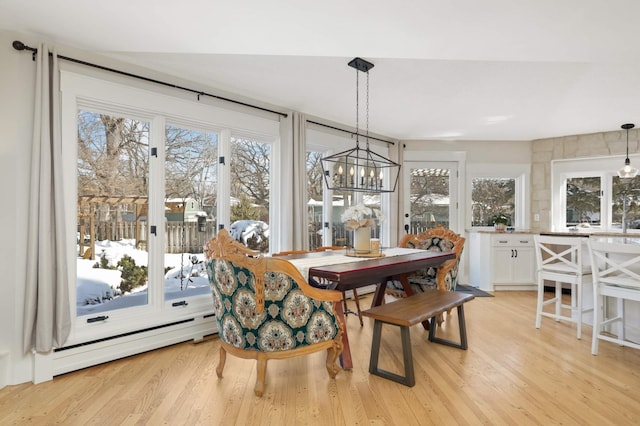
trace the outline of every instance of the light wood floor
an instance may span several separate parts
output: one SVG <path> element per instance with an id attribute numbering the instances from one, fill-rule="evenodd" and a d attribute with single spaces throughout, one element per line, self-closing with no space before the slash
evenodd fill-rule
<path id="1" fill-rule="evenodd" d="M 417 325 L 411 331 L 417 385 L 411 388 L 368 374 L 372 324 L 367 318 L 362 329 L 353 315 L 347 320 L 355 366 L 352 371 L 341 371 L 335 380 L 329 378 L 324 367 L 325 352 L 296 359 L 270 362 L 267 371 L 267 389 L 262 399 L 254 396 L 255 362 L 228 356 L 223 380 L 216 377 L 219 341 L 213 337 L 200 343 L 184 343 L 57 377 L 52 381 L 37 385 L 27 384 L 6 387 L 0 391 L 0 424 L 117 425 L 121 424 L 168 425 L 264 424 L 283 425 L 317 424 L 356 425 L 497 424 L 640 425 L 640 351 L 605 342 L 600 343 L 600 356 L 590 354 L 590 327 L 584 327 L 582 340 L 575 339 L 575 325 L 544 319 L 540 330 L 534 328 L 535 292 L 500 292 L 493 298 L 476 298 L 465 306 L 470 348 L 465 351 L 426 341 L 426 332 Z M 402 357 L 399 333 L 396 328 L 383 327 L 381 367 L 398 372 Z M 457 336 L 455 313 L 442 330 Z M 363 300 L 366 306 L 372 299 L 369 295 Z"/>

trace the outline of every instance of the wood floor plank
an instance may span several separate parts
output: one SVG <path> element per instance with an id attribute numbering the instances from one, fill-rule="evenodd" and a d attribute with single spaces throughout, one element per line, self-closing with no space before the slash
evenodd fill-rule
<path id="1" fill-rule="evenodd" d="M 219 357 L 219 339 L 214 335 L 199 343 L 187 342 L 60 376 L 47 383 L 8 386 L 0 390 L 0 424 L 131 425 L 256 425 L 268 424 L 349 425 L 353 424 L 388 425 L 460 424 L 465 425 L 561 424 L 565 425 L 640 424 L 640 408 L 636 394 L 640 384 L 640 351 L 602 341 L 598 357 L 590 354 L 590 326 L 583 326 L 583 339 L 575 339 L 575 324 L 544 319 L 540 329 L 535 329 L 535 292 L 499 292 L 492 298 L 477 298 L 465 305 L 469 348 L 465 351 L 427 341 L 427 332 L 417 325 L 410 329 L 416 384 L 410 388 L 368 373 L 373 321 L 366 319 L 363 328 L 352 315 L 346 320 L 355 367 L 349 371 L 340 371 L 335 380 L 329 377 L 325 367 L 326 351 L 288 360 L 273 360 L 268 363 L 266 391 L 262 398 L 255 397 L 256 362 L 228 356 L 223 379 L 218 379 L 215 372 Z M 384 326 L 379 364 L 402 374 L 402 351 L 398 328 Z M 442 337 L 456 339 L 459 332 L 455 310 L 438 332 Z"/>

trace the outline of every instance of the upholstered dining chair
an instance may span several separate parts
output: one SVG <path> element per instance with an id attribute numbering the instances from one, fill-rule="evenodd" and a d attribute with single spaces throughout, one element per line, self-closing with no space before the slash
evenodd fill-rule
<path id="1" fill-rule="evenodd" d="M 640 245 L 635 243 L 596 241 L 589 239 L 588 244 L 594 283 L 594 317 L 592 341 L 592 354 L 597 356 L 599 349 L 599 340 L 603 340 L 616 343 L 620 345 L 640 349 L 640 345 L 631 341 L 626 338 L 625 301 L 640 301 Z M 609 298 L 614 300 L 614 303 L 606 303 Z"/>
<path id="2" fill-rule="evenodd" d="M 543 316 L 559 321 L 563 320 L 576 323 L 577 327 L 577 339 L 581 338 L 583 315 L 593 309 L 591 303 L 584 301 L 583 292 L 584 287 L 592 284 L 592 273 L 590 265 L 586 260 L 583 250 L 585 246 L 584 238 L 556 236 L 534 235 L 536 254 L 536 267 L 538 288 L 535 327 L 540 329 Z M 553 282 L 554 296 L 545 300 L 545 282 Z M 569 285 L 571 303 L 563 303 L 563 283 Z M 553 305 L 554 309 L 550 312 L 544 308 L 548 305 Z"/>
<path id="3" fill-rule="evenodd" d="M 358 316 L 359 321 L 361 328 L 364 324 L 359 301 L 359 297 L 356 288 L 352 290 L 352 297 L 356 306 L 356 311 L 353 311 L 348 307 L 347 302 L 348 297 L 345 291 L 342 292 L 342 300 L 343 310 L 345 317 L 349 314 L 353 314 Z M 273 256 L 283 256 L 295 254 L 303 254 L 313 252 L 338 251 L 345 250 L 345 247 L 341 246 L 323 246 L 315 248 L 311 251 L 303 250 L 295 250 L 283 251 L 273 254 Z M 327 289 L 325 288 L 333 289 L 336 284 L 320 279 L 310 281 L 310 285 L 320 288 Z"/>
<path id="4" fill-rule="evenodd" d="M 417 271 L 412 274 L 400 276 L 398 280 L 405 285 L 409 283 L 414 291 L 424 291 L 428 288 L 444 289 L 454 291 L 457 285 L 459 264 L 465 241 L 464 237 L 451 230 L 440 226 L 426 230 L 418 234 L 407 234 L 400 240 L 399 247 L 419 249 L 441 252 L 452 252 L 456 255 L 455 259 L 447 260 L 437 267 L 433 267 Z M 403 289 L 398 283 L 389 282 L 386 293 L 398 297 L 405 297 Z"/>
<path id="5" fill-rule="evenodd" d="M 221 378 L 228 353 L 241 358 L 257 360 L 257 375 L 254 393 L 262 397 L 265 387 L 267 361 L 271 359 L 282 359 L 304 355 L 323 350 L 327 350 L 326 369 L 332 379 L 340 371 L 336 361 L 343 348 L 342 337 L 344 325 L 336 314 L 336 305 L 341 299 L 341 293 L 333 290 L 323 290 L 312 287 L 291 263 L 281 258 L 263 256 L 235 241 L 224 228 L 206 244 L 207 271 L 212 292 L 214 312 L 218 325 L 218 333 L 221 341 L 220 358 L 216 373 Z"/>

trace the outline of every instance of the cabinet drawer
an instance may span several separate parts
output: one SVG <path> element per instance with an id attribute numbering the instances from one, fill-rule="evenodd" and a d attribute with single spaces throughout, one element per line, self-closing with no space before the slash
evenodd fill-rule
<path id="1" fill-rule="evenodd" d="M 523 234 L 521 235 L 499 235 L 501 236 L 494 235 L 492 239 L 492 245 L 495 247 L 533 247 L 533 236 L 528 234 Z"/>

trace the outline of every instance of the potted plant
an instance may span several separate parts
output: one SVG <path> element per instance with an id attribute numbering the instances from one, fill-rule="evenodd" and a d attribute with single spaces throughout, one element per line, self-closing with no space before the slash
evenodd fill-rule
<path id="1" fill-rule="evenodd" d="M 509 222 L 509 217 L 503 213 L 498 213 L 492 217 L 492 221 L 494 225 L 495 230 L 499 232 L 504 232 Z"/>

